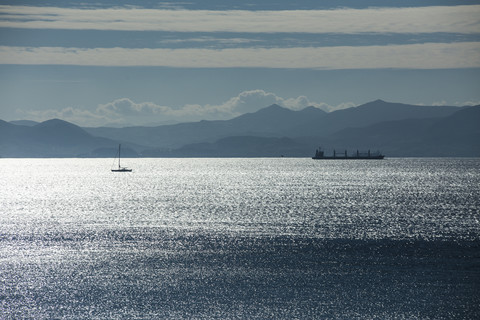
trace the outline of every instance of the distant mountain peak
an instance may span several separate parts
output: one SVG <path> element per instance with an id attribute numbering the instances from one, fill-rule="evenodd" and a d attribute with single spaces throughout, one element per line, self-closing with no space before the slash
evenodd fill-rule
<path id="1" fill-rule="evenodd" d="M 54 118 L 56 119 L 50 119 L 33 126 L 33 128 L 41 130 L 45 133 L 55 133 L 67 135 L 90 136 L 90 134 L 80 127 L 72 123 L 60 119 Z"/>
<path id="2" fill-rule="evenodd" d="M 309 106 L 299 111 L 299 112 L 311 114 L 326 114 L 327 112 L 319 108 L 313 106 Z"/>
<path id="3" fill-rule="evenodd" d="M 64 120 L 57 118 L 52 118 L 52 119 L 44 121 L 44 123 L 58 123 L 71 125 L 76 126 L 76 125 L 72 123 L 65 120 Z"/>
<path id="4" fill-rule="evenodd" d="M 285 109 L 289 110 L 288 109 L 277 104 L 273 104 L 269 106 L 259 110 L 259 111 L 264 110 L 278 110 Z"/>
<path id="5" fill-rule="evenodd" d="M 288 112 L 292 112 L 293 110 L 283 107 L 277 104 L 273 104 L 269 106 L 261 109 L 256 112 L 252 113 L 255 114 L 266 114 L 284 112 L 282 113 Z"/>
<path id="6" fill-rule="evenodd" d="M 154 151 L 146 150 L 145 156 L 277 156 L 281 154 L 292 156 L 308 156 L 320 142 L 323 146 L 361 148 L 365 146 L 379 148 L 390 156 L 478 156 L 480 152 L 478 145 L 479 138 L 478 121 L 480 114 L 480 107 L 460 108 L 450 106 L 419 106 L 385 101 L 378 99 L 361 106 L 329 112 L 313 107 L 307 107 L 299 111 L 293 110 L 274 104 L 252 113 L 245 114 L 229 120 L 207 121 L 155 127 L 99 128 L 91 128 L 86 131 L 74 124 L 58 119 L 52 119 L 31 127 L 13 124 L 0 120 L 0 156 L 23 157 L 36 157 L 40 156 L 57 157 L 99 154 L 92 151 L 102 147 L 110 149 L 120 141 L 137 143 L 138 147 L 145 145 Z"/>
<path id="7" fill-rule="evenodd" d="M 390 105 L 393 103 L 390 103 L 381 99 L 376 99 L 378 100 L 371 101 L 357 107 L 368 106 L 379 106 Z"/>
<path id="8" fill-rule="evenodd" d="M 47 120 L 37 124 L 36 126 L 43 126 L 60 125 L 75 126 L 77 126 L 73 124 L 64 120 L 58 119 L 59 118 L 55 118 L 53 119 Z"/>
<path id="9" fill-rule="evenodd" d="M 11 124 L 18 125 L 26 126 L 30 127 L 34 126 L 38 124 L 38 122 L 30 120 L 13 120 L 15 121 L 10 121 Z"/>

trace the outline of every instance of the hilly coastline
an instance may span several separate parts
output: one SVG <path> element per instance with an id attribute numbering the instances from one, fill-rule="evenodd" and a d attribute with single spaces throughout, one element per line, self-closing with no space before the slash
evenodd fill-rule
<path id="1" fill-rule="evenodd" d="M 93 136 L 80 127 L 68 122 L 57 119 L 53 119 L 47 121 L 35 124 L 30 122 L 28 125 L 20 125 L 7 122 L 0 120 L 0 157 L 49 157 L 53 158 L 72 157 L 84 157 L 107 156 L 115 155 L 115 147 L 119 142 L 106 138 Z M 124 153 L 137 156 L 136 152 L 132 153 L 132 149 L 128 148 Z M 103 152 L 106 148 L 107 152 Z"/>
<path id="2" fill-rule="evenodd" d="M 203 121 L 153 127 L 97 128 L 83 128 L 61 120 L 55 119 L 39 123 L 31 121 L 0 122 L 0 157 L 109 157 L 114 155 L 116 146 L 122 142 L 125 157 L 276 157 L 280 156 L 295 157 L 309 157 L 319 145 L 328 150 L 335 148 L 339 150 L 374 149 L 393 157 L 415 157 L 444 156 L 480 157 L 480 128 L 480 107 L 421 106 L 392 103 L 378 100 L 360 106 L 328 113 L 313 107 L 295 111 L 275 105 L 228 120 L 216 121 Z"/>

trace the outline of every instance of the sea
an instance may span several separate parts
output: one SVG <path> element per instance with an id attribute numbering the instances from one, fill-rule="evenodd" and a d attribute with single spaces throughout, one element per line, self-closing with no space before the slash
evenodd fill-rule
<path id="1" fill-rule="evenodd" d="M 0 319 L 480 319 L 480 158 L 387 158 L 383 160 L 315 160 L 303 158 L 219 158 L 153 159 L 123 159 L 123 164 L 133 169 L 131 173 L 111 173 L 112 159 L 0 159 Z"/>

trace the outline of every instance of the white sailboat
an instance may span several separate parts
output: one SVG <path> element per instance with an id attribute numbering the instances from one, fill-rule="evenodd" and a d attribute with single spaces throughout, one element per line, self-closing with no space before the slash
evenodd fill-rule
<path id="1" fill-rule="evenodd" d="M 119 144 L 118 153 L 118 168 L 116 169 L 111 169 L 112 172 L 132 172 L 132 169 L 130 169 L 126 167 L 121 167 L 120 158 L 121 160 L 121 144 Z"/>

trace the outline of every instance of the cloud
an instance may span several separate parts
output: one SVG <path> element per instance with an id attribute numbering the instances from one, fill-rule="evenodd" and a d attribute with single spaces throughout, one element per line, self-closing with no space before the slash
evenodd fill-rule
<path id="1" fill-rule="evenodd" d="M 312 106 L 323 110 L 329 112 L 336 110 L 353 107 L 357 106 L 355 103 L 349 102 L 334 106 L 323 102 L 319 103 L 312 101 L 307 96 L 301 96 L 294 98 L 284 98 L 272 93 L 261 90 L 252 90 L 248 91 L 244 91 L 237 96 L 230 99 L 217 108 L 225 110 L 229 110 L 232 115 L 238 115 L 249 112 L 254 112 L 264 107 L 274 104 L 276 104 L 289 109 L 297 111 Z"/>
<path id="2" fill-rule="evenodd" d="M 131 100 L 127 98 L 121 98 L 108 103 L 99 105 L 96 111 L 99 114 L 112 117 L 113 116 L 134 116 L 138 115 L 151 116 L 158 114 L 164 113 L 168 113 L 170 107 L 160 106 L 150 102 L 136 103 Z"/>
<path id="3" fill-rule="evenodd" d="M 307 97 L 301 96 L 294 98 L 284 98 L 263 90 L 249 90 L 241 93 L 220 104 L 214 105 L 209 104 L 205 105 L 188 104 L 177 108 L 158 105 L 152 102 L 135 102 L 128 98 L 120 98 L 107 103 L 98 105 L 95 110 L 86 110 L 82 108 L 69 107 L 58 110 L 42 110 L 18 111 L 19 116 L 25 119 L 43 121 L 54 118 L 59 118 L 85 127 L 110 126 L 145 125 L 156 125 L 169 123 L 205 120 L 216 120 L 229 119 L 247 113 L 255 112 L 274 103 L 293 110 L 300 110 L 308 106 L 313 106 L 328 111 L 356 106 L 352 103 L 344 103 L 337 106 L 332 106 L 325 103 L 318 103 L 310 101 Z"/>
<path id="4" fill-rule="evenodd" d="M 310 106 L 316 107 L 328 112 L 335 110 L 356 106 L 354 103 L 342 103 L 341 105 L 335 106 L 330 105 L 323 102 L 319 103 L 311 101 L 305 96 L 301 96 L 294 98 L 283 98 L 273 93 L 258 89 L 254 90 L 245 91 L 219 105 L 207 105 L 203 107 L 206 116 L 213 115 L 217 118 L 231 118 L 242 114 L 255 112 L 272 104 L 276 104 L 289 109 L 297 111 Z"/>
<path id="5" fill-rule="evenodd" d="M 480 101 L 476 100 L 477 101 L 469 101 L 459 102 L 455 102 L 455 105 L 460 106 L 476 106 L 480 105 Z"/>
<path id="6" fill-rule="evenodd" d="M 222 11 L 202 10 L 185 10 L 145 9 L 133 7 L 123 8 L 90 9 L 1 5 L 0 27 L 20 28 L 102 30 L 205 32 L 292 33 L 373 33 L 434 33 L 438 32 L 459 33 L 478 33 L 480 26 L 480 5 L 440 6 L 401 8 L 379 8 L 357 9 L 346 8 L 331 10 L 289 10 L 267 11 L 229 10 Z"/>
<path id="7" fill-rule="evenodd" d="M 480 101 L 473 101 L 475 100 L 465 101 L 462 102 L 458 101 L 454 102 L 453 104 L 448 102 L 444 100 L 440 101 L 436 101 L 430 104 L 430 105 L 435 106 L 456 106 L 460 107 L 467 106 L 475 106 L 480 105 Z M 422 103 L 421 103 L 418 105 L 426 105 Z"/>
<path id="8" fill-rule="evenodd" d="M 238 95 L 229 99 L 221 104 L 215 105 L 208 104 L 204 105 L 188 104 L 178 108 L 174 108 L 167 106 L 161 106 L 151 102 L 147 102 L 137 103 L 127 98 L 117 99 L 108 103 L 99 105 L 96 110 L 96 114 L 114 119 L 127 118 L 131 121 L 152 121 L 152 116 L 155 116 L 162 120 L 189 121 L 196 121 L 204 119 L 214 120 L 219 119 L 228 119 L 246 113 L 255 112 L 264 107 L 274 104 L 278 104 L 293 109 L 298 110 L 310 105 L 308 99 L 304 97 L 292 99 L 284 99 L 272 93 L 266 92 L 263 90 L 251 90 L 242 92 Z"/>
<path id="9" fill-rule="evenodd" d="M 222 68 L 245 67 L 276 68 L 321 69 L 370 69 L 393 68 L 418 69 L 475 68 L 480 67 L 480 42 L 458 42 L 456 43 L 434 43 L 378 46 L 354 46 L 275 48 L 242 48 L 215 50 L 211 49 L 157 49 L 97 48 L 93 49 L 52 47 L 20 47 L 0 46 L 0 64 L 60 65 L 107 66 L 157 66 L 187 68 Z"/>
<path id="10" fill-rule="evenodd" d="M 261 108 L 274 104 L 280 104 L 283 99 L 279 97 L 272 93 L 265 92 L 264 90 L 251 90 L 249 91 L 245 91 L 223 103 L 222 105 L 216 107 L 218 110 L 222 110 L 230 113 L 235 115 L 239 115 L 245 113 L 249 113 L 257 111 Z"/>
<path id="11" fill-rule="evenodd" d="M 223 120 L 230 119 L 243 114 L 255 112 L 270 105 L 275 104 L 296 111 L 312 106 L 328 112 L 349 108 L 358 106 L 353 102 L 344 102 L 337 105 L 333 105 L 323 102 L 311 101 L 306 95 L 293 98 L 283 98 L 273 93 L 258 89 L 245 91 L 219 104 L 208 104 L 204 105 L 190 104 L 179 107 L 162 106 L 152 102 L 135 102 L 128 98 L 120 98 L 107 103 L 98 105 L 95 110 L 86 110 L 82 108 L 69 107 L 58 110 L 44 110 L 18 111 L 19 116 L 23 119 L 42 121 L 54 118 L 59 118 L 86 127 L 112 126 L 116 127 L 138 125 L 144 125 L 149 126 L 182 122 L 193 122 L 203 120 Z M 480 105 L 478 101 L 457 102 L 450 104 L 445 101 L 428 104 L 433 106 L 454 105 L 459 106 Z M 426 105 L 420 103 L 417 105 Z"/>

